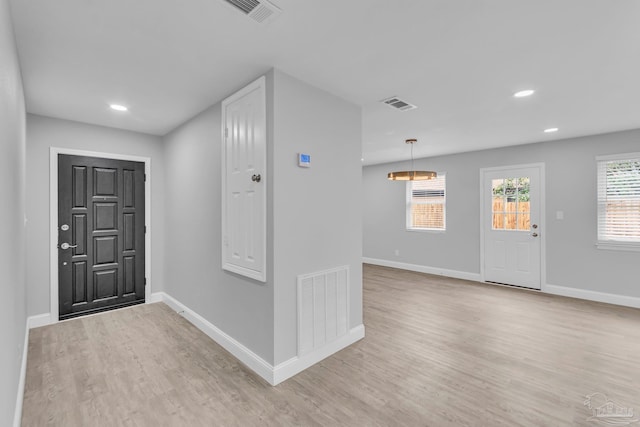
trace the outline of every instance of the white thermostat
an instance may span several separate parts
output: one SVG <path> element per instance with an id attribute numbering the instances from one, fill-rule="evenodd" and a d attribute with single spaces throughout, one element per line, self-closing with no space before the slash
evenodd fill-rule
<path id="1" fill-rule="evenodd" d="M 308 168 L 310 167 L 311 157 L 309 154 L 298 153 L 298 166 L 300 167 L 304 167 Z"/>

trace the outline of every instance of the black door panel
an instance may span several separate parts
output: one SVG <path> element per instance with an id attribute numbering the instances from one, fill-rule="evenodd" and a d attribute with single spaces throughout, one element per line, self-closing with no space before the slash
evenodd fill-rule
<path id="1" fill-rule="evenodd" d="M 58 155 L 58 208 L 59 318 L 63 319 L 113 308 L 144 302 L 145 297 L 144 273 L 145 269 L 144 224 L 144 163 L 129 161 L 66 155 Z"/>

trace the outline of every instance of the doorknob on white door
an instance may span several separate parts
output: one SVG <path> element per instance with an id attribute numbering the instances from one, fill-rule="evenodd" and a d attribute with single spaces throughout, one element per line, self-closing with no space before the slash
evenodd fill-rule
<path id="1" fill-rule="evenodd" d="M 75 248 L 79 245 L 69 245 L 69 243 L 65 243 L 67 242 L 63 243 L 60 246 L 61 249 L 66 250 L 71 248 Z"/>
<path id="2" fill-rule="evenodd" d="M 533 237 L 538 237 L 538 233 L 535 232 L 533 233 L 532 234 Z"/>

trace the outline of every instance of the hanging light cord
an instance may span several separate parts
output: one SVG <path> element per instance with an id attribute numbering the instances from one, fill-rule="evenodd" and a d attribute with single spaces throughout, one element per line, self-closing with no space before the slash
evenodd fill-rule
<path id="1" fill-rule="evenodd" d="M 410 142 L 411 150 L 410 148 L 411 156 L 411 170 L 412 180 L 415 176 L 414 159 L 413 153 L 413 149 L 414 143 L 412 142 L 414 141 Z"/>
<path id="2" fill-rule="evenodd" d="M 410 143 L 411 147 L 411 169 L 414 170 L 415 170 L 414 165 L 413 148 L 413 142 Z"/>

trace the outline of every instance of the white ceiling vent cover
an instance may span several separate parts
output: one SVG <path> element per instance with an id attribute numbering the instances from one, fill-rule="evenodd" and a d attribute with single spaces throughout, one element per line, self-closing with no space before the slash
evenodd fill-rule
<path id="1" fill-rule="evenodd" d="M 278 7 L 266 0 L 224 0 L 228 3 L 232 5 L 254 20 L 259 23 L 266 23 L 272 20 L 282 12 Z"/>
<path id="2" fill-rule="evenodd" d="M 410 110 L 415 109 L 418 107 L 414 105 L 402 100 L 397 97 L 394 96 L 383 100 L 381 102 L 385 103 L 391 107 L 402 111 L 406 111 Z"/>

